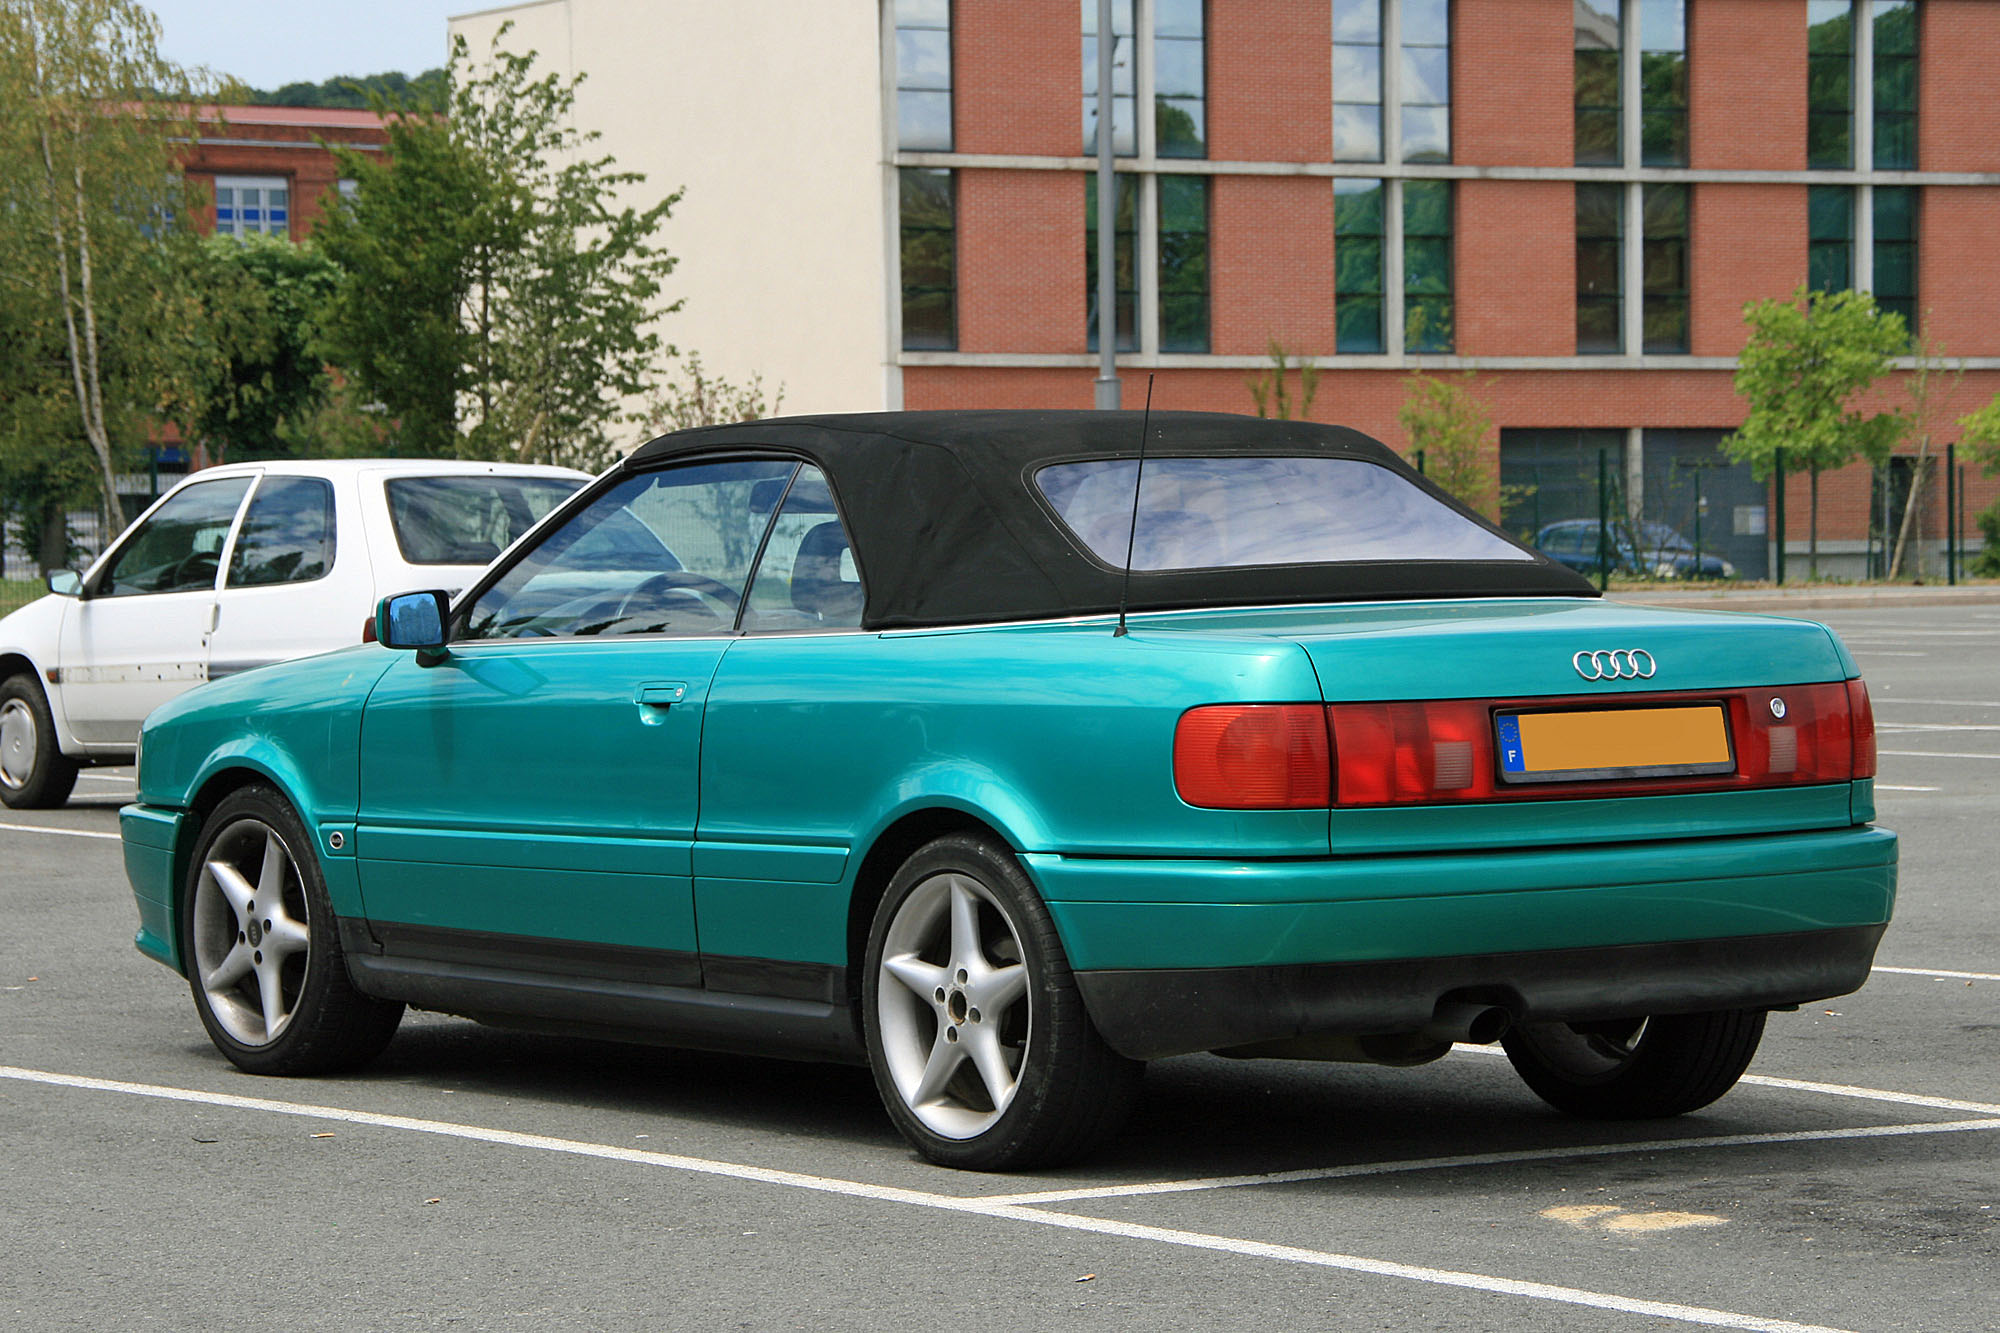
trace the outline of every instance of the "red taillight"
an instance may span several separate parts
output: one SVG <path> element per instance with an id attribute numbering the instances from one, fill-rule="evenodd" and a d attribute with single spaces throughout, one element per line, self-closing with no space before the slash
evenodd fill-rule
<path id="1" fill-rule="evenodd" d="M 1174 777 L 1181 798 L 1193 806 L 1230 809 L 1322 808 L 1330 804 L 1331 772 L 1326 718 L 1322 706 L 1310 704 L 1208 705 L 1192 709 L 1180 717 L 1174 741 Z"/>
<path id="2" fill-rule="evenodd" d="M 1864 681 L 1857 677 L 1845 681 L 1849 711 L 1852 721 L 1853 779 L 1873 779 L 1877 772 L 1877 756 L 1875 727 L 1869 695 Z"/>
<path id="3" fill-rule="evenodd" d="M 377 636 L 375 619 L 372 615 L 365 620 L 361 635 L 361 642 L 365 644 L 377 642 Z"/>
<path id="4" fill-rule="evenodd" d="M 1485 701 L 1455 700 L 1332 705 L 1327 711 L 1335 742 L 1338 802 L 1343 805 L 1394 804 L 1440 800 L 1489 799 L 1495 795 L 1491 709 Z"/>

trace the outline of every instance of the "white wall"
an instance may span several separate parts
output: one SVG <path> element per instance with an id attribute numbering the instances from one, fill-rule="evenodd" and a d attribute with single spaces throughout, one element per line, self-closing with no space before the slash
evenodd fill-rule
<path id="1" fill-rule="evenodd" d="M 739 382 L 761 372 L 768 391 L 783 383 L 783 412 L 862 411 L 888 407 L 893 365 L 888 339 L 887 259 L 878 5 L 871 0 L 543 0 L 452 18 L 449 26 L 480 57 L 503 22 L 514 22 L 504 47 L 538 52 L 537 68 L 586 75 L 575 104 L 578 128 L 602 134 L 596 147 L 647 178 L 628 202 L 648 205 L 680 186 L 686 192 L 658 237 L 679 262 L 667 282 L 667 296 L 686 303 L 658 326 L 667 343 L 700 353 L 706 370 Z"/>

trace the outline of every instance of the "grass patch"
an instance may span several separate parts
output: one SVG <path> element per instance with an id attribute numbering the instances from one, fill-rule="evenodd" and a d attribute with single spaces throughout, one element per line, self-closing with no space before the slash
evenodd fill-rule
<path id="1" fill-rule="evenodd" d="M 0 580 L 0 615 L 6 614 L 45 594 L 48 590 L 42 582 L 29 580 Z"/>

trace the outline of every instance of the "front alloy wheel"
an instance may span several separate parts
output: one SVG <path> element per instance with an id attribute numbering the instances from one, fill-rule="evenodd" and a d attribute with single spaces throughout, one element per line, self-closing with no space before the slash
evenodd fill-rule
<path id="1" fill-rule="evenodd" d="M 287 803 L 272 790 L 252 786 L 226 797 L 204 823 L 187 885 L 183 955 L 197 1009 L 214 1043 L 231 1061 L 249 1072 L 280 1075 L 317 1073 L 352 1067 L 376 1055 L 393 1035 L 404 1006 L 368 998 L 352 988 L 338 944 L 336 922 L 307 832 Z"/>
<path id="2" fill-rule="evenodd" d="M 876 913 L 863 980 L 863 1024 L 878 1089 L 896 1126 L 921 1153 L 940 1164 L 983 1170 L 1015 1169 L 1078 1157 L 1116 1129 L 1136 1099 L 1142 1066 L 1111 1051 L 1091 1024 L 1045 905 L 1008 852 L 983 838 L 961 835 L 940 839 L 917 852 L 896 875 Z"/>

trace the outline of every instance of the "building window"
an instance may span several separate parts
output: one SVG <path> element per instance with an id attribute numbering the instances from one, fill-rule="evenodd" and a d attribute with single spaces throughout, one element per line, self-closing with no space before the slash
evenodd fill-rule
<path id="1" fill-rule="evenodd" d="M 1609 183 L 1580 183 L 1576 186 L 1577 348 L 1578 354 L 1620 354 L 1624 350 L 1622 332 L 1622 223 L 1624 187 Z"/>
<path id="2" fill-rule="evenodd" d="M 953 146 L 951 16 L 951 0 L 894 0 L 896 55 L 896 92 L 899 148 L 916 151 L 950 151 Z"/>
<path id="3" fill-rule="evenodd" d="M 1641 153 L 1643 166 L 1685 166 L 1688 162 L 1688 63 L 1685 0 L 1642 0 L 1640 11 Z"/>
<path id="4" fill-rule="evenodd" d="M 1450 181 L 1402 181 L 1402 196 L 1405 348 L 1409 352 L 1450 353 L 1454 345 L 1452 237 L 1452 187 Z"/>
<path id="5" fill-rule="evenodd" d="M 1450 37 L 1448 0 L 1402 0 L 1400 44 L 1400 160 L 1407 162 L 1450 162 Z"/>
<path id="6" fill-rule="evenodd" d="M 900 191 L 900 244 L 902 343 L 904 350 L 950 350 L 956 347 L 955 299 L 956 282 L 954 174 L 949 170 L 904 167 L 898 171 Z"/>
<path id="7" fill-rule="evenodd" d="M 1333 0 L 1333 45 L 1332 90 L 1334 102 L 1334 157 L 1336 161 L 1378 162 L 1383 160 L 1382 104 L 1383 100 L 1381 0 Z"/>
<path id="8" fill-rule="evenodd" d="M 1808 165 L 1813 168 L 1845 168 L 1853 165 L 1852 138 L 1854 37 L 1852 0 L 1808 0 L 1807 15 L 1808 25 Z"/>
<path id="9" fill-rule="evenodd" d="M 1155 0 L 1154 16 L 1155 152 L 1160 157 L 1202 158 L 1206 156 L 1205 93 L 1205 50 L 1203 0 Z"/>
<path id="10" fill-rule="evenodd" d="M 1450 162 L 1450 0 L 1333 0 L 1333 39 L 1334 157 L 1336 161 Z M 1393 40 L 1399 55 L 1392 63 L 1384 60 L 1385 45 Z M 1387 127 L 1386 106 L 1394 106 L 1396 130 Z"/>
<path id="11" fill-rule="evenodd" d="M 1341 353 L 1382 353 L 1385 349 L 1383 319 L 1385 206 L 1386 184 L 1380 179 L 1341 178 L 1334 182 L 1335 228 L 1335 290 L 1336 352 Z"/>
<path id="12" fill-rule="evenodd" d="M 1812 289 L 1830 292 L 1850 289 L 1854 284 L 1853 259 L 1853 229 L 1854 189 L 1843 186 L 1811 186 L 1809 190 L 1809 261 L 1808 284 Z"/>
<path id="13" fill-rule="evenodd" d="M 1646 353 L 1686 353 L 1689 349 L 1689 187 L 1682 185 L 1647 185 L 1642 191 L 1643 231 L 1642 349 Z"/>
<path id="14" fill-rule="evenodd" d="M 1115 270 L 1114 277 L 1116 309 L 1117 351 L 1137 350 L 1135 310 L 1137 301 L 1136 234 L 1135 226 L 1138 177 L 1122 173 L 1116 177 L 1116 215 L 1114 221 Z M 1086 175 L 1083 179 L 1086 193 L 1086 291 L 1089 350 L 1098 351 L 1098 255 L 1097 236 L 1098 216 L 1096 179 Z"/>
<path id="15" fill-rule="evenodd" d="M 1914 0 L 1875 0 L 1873 11 L 1873 165 L 1876 169 L 1907 170 L 1917 167 L 1916 119 L 1917 115 L 1917 15 Z"/>
<path id="16" fill-rule="evenodd" d="M 1872 188 L 1873 246 L 1872 290 L 1879 309 L 1901 313 L 1912 335 L 1918 328 L 1916 251 L 1917 247 L 1916 191 L 1913 187 L 1876 187 Z"/>
<path id="17" fill-rule="evenodd" d="M 1619 0 L 1575 0 L 1574 81 L 1575 164 L 1580 165 L 1619 165 L 1622 161 L 1621 99 L 1622 79 L 1622 41 Z"/>
<path id="18" fill-rule="evenodd" d="M 1208 245 L 1208 177 L 1163 175 L 1158 178 L 1159 241 L 1158 254 L 1159 348 L 1167 353 L 1204 353 L 1209 350 Z"/>
<path id="19" fill-rule="evenodd" d="M 1135 52 L 1133 0 L 1113 0 L 1113 152 L 1119 156 L 1131 156 L 1137 153 L 1135 126 Z M 1082 22 L 1082 114 L 1084 154 L 1097 154 L 1098 68 L 1097 0 L 1081 0 Z"/>
<path id="20" fill-rule="evenodd" d="M 260 234 L 289 237 L 289 182 L 283 177 L 218 176 L 214 178 L 216 234 L 243 236 Z"/>

